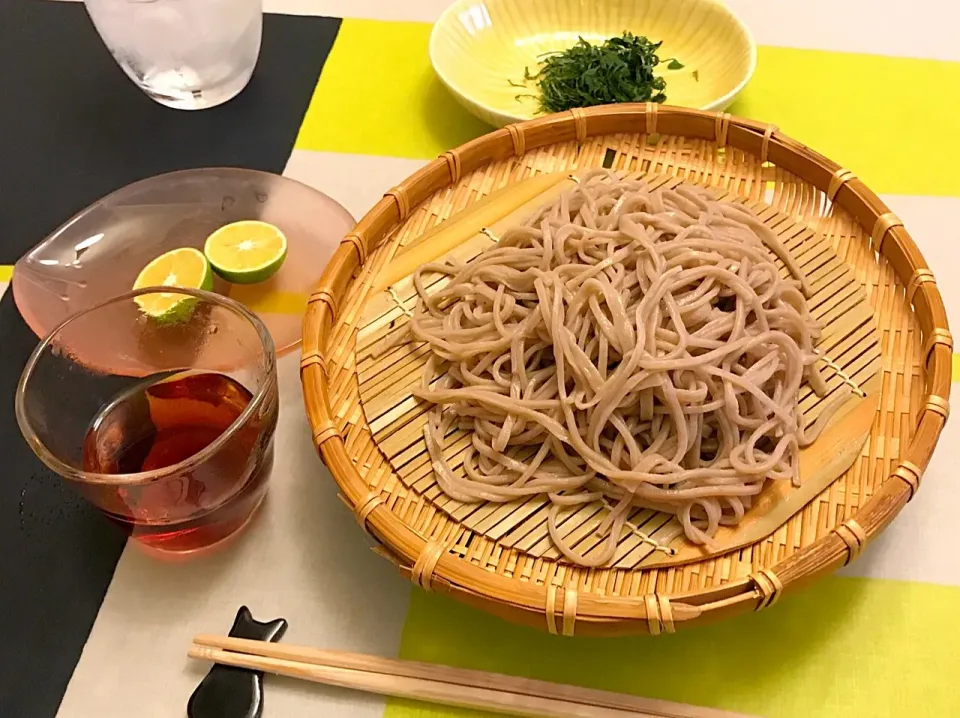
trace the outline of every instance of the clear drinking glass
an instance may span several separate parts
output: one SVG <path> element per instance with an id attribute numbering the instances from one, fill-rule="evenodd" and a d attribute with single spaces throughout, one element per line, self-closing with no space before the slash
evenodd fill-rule
<path id="1" fill-rule="evenodd" d="M 253 72 L 260 50 L 262 21 L 262 0 L 84 0 L 88 12 L 102 39 L 124 72 L 148 95 L 161 104 L 178 109 L 201 109 L 218 105 L 231 99 L 245 87 Z"/>
<path id="2" fill-rule="evenodd" d="M 133 291 L 68 318 L 41 342 L 28 361 L 17 389 L 15 407 L 20 430 L 37 456 L 148 549 L 165 554 L 192 553 L 221 542 L 245 526 L 265 495 L 273 457 L 273 440 L 278 414 L 278 390 L 273 341 L 263 323 L 240 303 L 212 293 L 169 287 Z M 145 314 L 137 300 L 157 293 L 169 300 L 183 300 L 168 312 Z"/>

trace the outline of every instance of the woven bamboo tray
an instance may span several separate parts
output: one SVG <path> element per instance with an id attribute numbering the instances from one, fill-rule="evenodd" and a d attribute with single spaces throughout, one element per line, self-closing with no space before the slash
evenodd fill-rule
<path id="1" fill-rule="evenodd" d="M 898 218 L 852 173 L 767 125 L 727 115 L 646 103 L 575 110 L 506 127 L 442 155 L 385 195 L 341 243 L 310 300 L 305 318 L 301 370 L 306 407 L 316 445 L 359 523 L 379 541 L 379 551 L 416 583 L 517 622 L 565 635 L 607 635 L 674 632 L 680 625 L 767 607 L 787 593 L 853 560 L 914 495 L 948 415 L 952 346 L 945 310 L 932 273 Z M 881 356 L 870 360 L 868 377 L 880 396 L 866 442 L 851 468 L 768 536 L 726 553 L 661 565 L 623 564 L 589 570 L 559 561 L 553 553 L 509 543 L 451 511 L 441 496 L 400 477 L 375 439 L 361 400 L 358 366 L 358 337 L 372 302 L 382 301 L 385 270 L 440 223 L 501 189 L 534 176 L 601 166 L 678 178 L 713 187 L 750 204 L 767 203 L 814 241 L 826 241 L 861 286 L 872 313 Z"/>

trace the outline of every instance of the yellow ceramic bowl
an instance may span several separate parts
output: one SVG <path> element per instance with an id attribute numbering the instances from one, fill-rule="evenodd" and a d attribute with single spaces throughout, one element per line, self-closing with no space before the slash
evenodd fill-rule
<path id="1" fill-rule="evenodd" d="M 674 57 L 685 66 L 680 70 L 668 70 L 663 62 L 667 103 L 708 110 L 724 110 L 748 82 L 756 65 L 756 45 L 748 28 L 719 0 L 456 0 L 435 23 L 430 40 L 430 58 L 437 75 L 471 113 L 497 127 L 536 116 L 538 105 L 534 97 L 516 97 L 537 90 L 531 82 L 529 90 L 512 86 L 510 82 L 522 83 L 526 67 L 535 73 L 539 56 L 548 52 L 567 49 L 581 37 L 594 44 L 627 31 L 664 42 L 657 55 L 662 59 Z"/>

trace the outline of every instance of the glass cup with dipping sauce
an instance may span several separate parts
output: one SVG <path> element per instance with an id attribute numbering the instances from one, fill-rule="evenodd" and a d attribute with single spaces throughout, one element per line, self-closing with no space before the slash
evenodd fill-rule
<path id="1" fill-rule="evenodd" d="M 194 290 L 166 287 L 135 290 L 68 318 L 44 339 L 29 358 L 19 383 L 15 400 L 16 415 L 22 433 L 37 456 L 144 547 L 158 554 L 190 554 L 223 542 L 246 525 L 265 496 L 273 457 L 273 441 L 278 415 L 278 386 L 273 342 L 264 324 L 244 306 L 220 295 Z"/>

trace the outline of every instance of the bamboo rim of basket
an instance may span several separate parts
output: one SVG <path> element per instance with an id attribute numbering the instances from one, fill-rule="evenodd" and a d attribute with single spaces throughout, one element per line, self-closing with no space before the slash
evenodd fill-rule
<path id="1" fill-rule="evenodd" d="M 952 345 L 945 308 L 933 274 L 907 230 L 878 196 L 850 171 L 780 132 L 775 126 L 720 113 L 643 103 L 577 109 L 504 127 L 442 154 L 384 195 L 339 246 L 311 296 L 304 319 L 302 377 L 306 407 L 316 447 L 340 487 L 342 498 L 383 547 L 379 551 L 399 565 L 401 572 L 426 589 L 443 592 L 502 615 L 527 616 L 525 623 L 541 623 L 545 614 L 550 632 L 573 635 L 576 625 L 634 623 L 646 633 L 674 632 L 677 624 L 710 614 L 718 617 L 771 605 L 790 587 L 799 587 L 848 563 L 895 517 L 916 491 L 947 418 L 951 385 Z M 400 225 L 421 202 L 489 162 L 503 160 L 554 143 L 639 131 L 709 141 L 748 152 L 789 172 L 818 189 L 860 223 L 874 251 L 889 262 L 919 323 L 924 349 L 925 387 L 915 431 L 895 468 L 851 518 L 776 564 L 718 586 L 668 595 L 652 593 L 642 597 L 604 596 L 550 583 L 541 585 L 496 574 L 456 557 L 435 541 L 426 541 L 383 504 L 382 498 L 371 491 L 348 454 L 330 406 L 325 349 L 341 301 L 358 269 L 378 244 Z"/>

